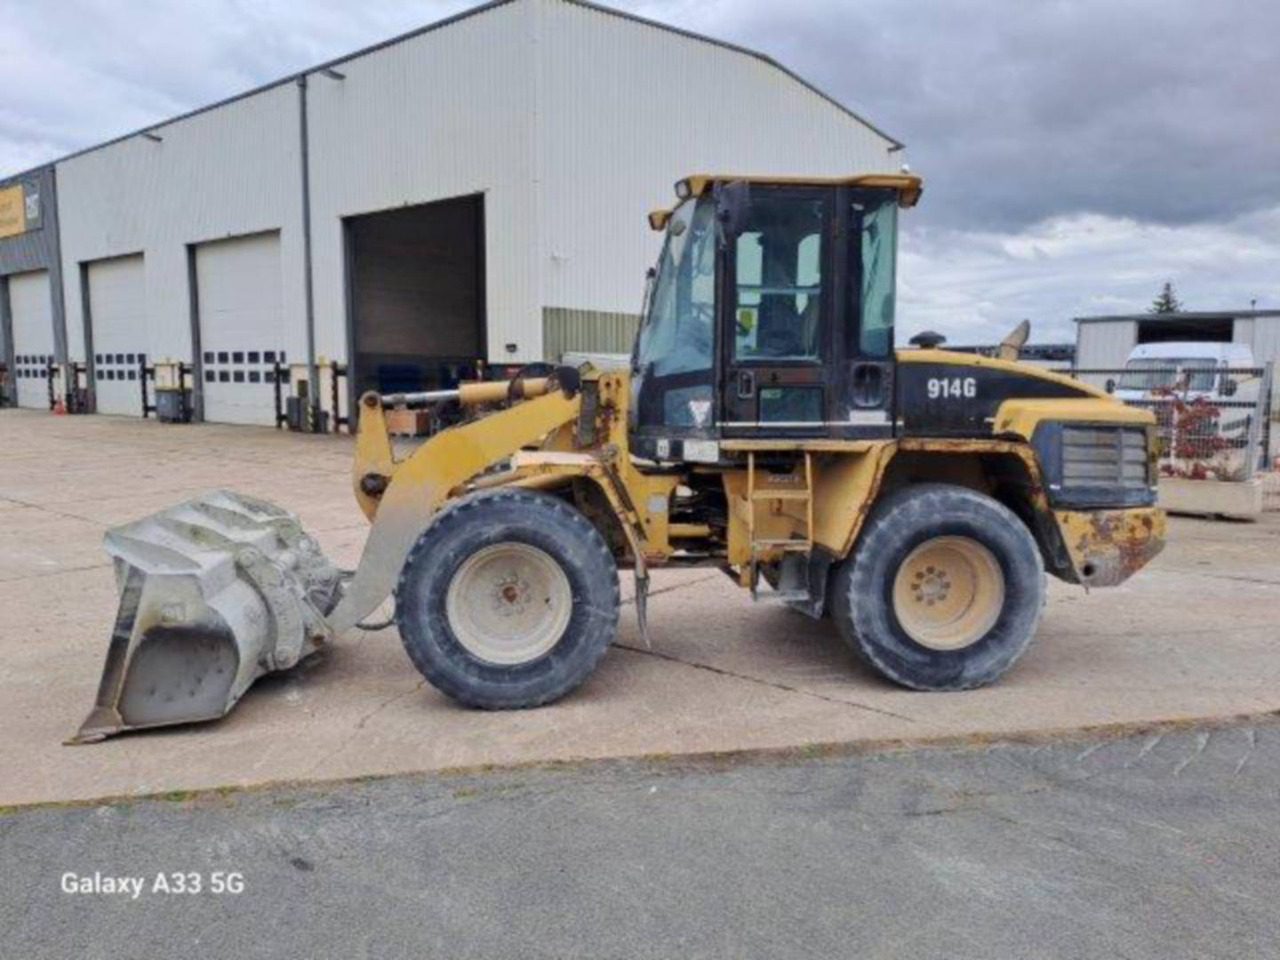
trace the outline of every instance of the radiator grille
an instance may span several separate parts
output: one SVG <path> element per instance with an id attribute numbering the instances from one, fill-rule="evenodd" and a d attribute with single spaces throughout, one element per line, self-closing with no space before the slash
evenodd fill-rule
<path id="1" fill-rule="evenodd" d="M 1105 488 L 1144 489 L 1150 484 L 1148 463 L 1146 431 L 1142 429 L 1105 427 L 1067 427 L 1062 430 L 1062 485 L 1064 489 L 1081 488 Z"/>

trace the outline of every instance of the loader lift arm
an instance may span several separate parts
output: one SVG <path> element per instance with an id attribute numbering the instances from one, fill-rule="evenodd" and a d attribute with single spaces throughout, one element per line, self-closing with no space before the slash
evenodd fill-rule
<path id="1" fill-rule="evenodd" d="M 398 463 L 393 460 L 380 395 L 371 392 L 360 399 L 362 408 L 353 473 L 357 498 L 372 516 L 373 524 L 354 578 L 345 586 L 341 600 L 327 621 L 334 634 L 341 634 L 373 612 L 389 595 L 412 544 L 454 490 L 494 464 L 539 441 L 562 426 L 575 421 L 580 411 L 581 397 L 558 388 L 479 419 L 435 434 L 409 457 Z M 380 484 L 369 482 L 372 477 L 385 477 L 385 489 L 375 496 L 368 492 Z M 547 388 L 548 381 L 528 381 L 530 395 Z"/>

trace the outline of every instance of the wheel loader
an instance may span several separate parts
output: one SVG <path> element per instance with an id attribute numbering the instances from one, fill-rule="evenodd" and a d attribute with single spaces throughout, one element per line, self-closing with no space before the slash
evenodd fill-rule
<path id="1" fill-rule="evenodd" d="M 436 392 L 361 396 L 351 484 L 371 528 L 357 569 L 337 570 L 286 509 L 219 491 L 107 533 L 121 596 L 96 705 L 73 741 L 94 741 L 123 730 L 221 717 L 262 674 L 286 668 L 360 624 L 393 599 L 392 615 L 412 664 L 437 688 L 462 705 L 491 709 L 528 708 L 554 702 L 584 683 L 618 633 L 621 570 L 633 571 L 638 628 L 647 637 L 647 587 L 654 569 L 717 567 L 755 598 L 785 603 L 809 618 L 830 618 L 842 639 L 889 681 L 917 690 L 954 692 L 990 683 L 1011 667 L 1033 639 L 1044 603 L 1046 574 L 1090 588 L 1118 585 L 1160 552 L 1166 523 L 1156 503 L 1153 418 L 1084 383 L 1018 361 L 1025 323 L 990 357 L 946 351 L 935 334 L 894 349 L 897 219 L 922 193 L 916 176 L 879 174 L 830 179 L 692 175 L 676 184 L 677 204 L 648 217 L 665 241 L 650 274 L 629 370 L 558 367 Z M 387 410 L 448 404 L 454 422 L 399 459 L 387 432 Z"/>

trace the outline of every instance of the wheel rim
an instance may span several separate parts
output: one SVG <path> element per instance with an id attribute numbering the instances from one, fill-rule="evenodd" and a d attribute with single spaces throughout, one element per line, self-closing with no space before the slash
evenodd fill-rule
<path id="1" fill-rule="evenodd" d="M 534 661 L 555 647 L 567 628 L 572 614 L 572 590 L 563 569 L 551 556 L 540 549 L 523 543 L 502 543 L 485 547 L 468 557 L 451 578 L 446 598 L 446 615 L 454 637 L 471 655 L 495 665 L 512 666 Z"/>
<path id="2" fill-rule="evenodd" d="M 947 536 L 930 539 L 915 547 L 899 567 L 893 587 L 894 608 L 899 624 L 912 640 L 930 649 L 948 651 L 963 649 L 979 641 L 995 624 L 1005 603 L 1005 581 L 1000 565 L 991 551 L 978 541 L 965 537 Z"/>

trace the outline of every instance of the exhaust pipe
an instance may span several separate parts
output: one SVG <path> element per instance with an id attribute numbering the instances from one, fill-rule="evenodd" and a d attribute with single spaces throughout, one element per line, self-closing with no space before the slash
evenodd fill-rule
<path id="1" fill-rule="evenodd" d="M 325 618 L 340 600 L 342 576 L 289 512 L 265 501 L 219 490 L 106 532 L 103 546 L 113 558 L 120 601 L 94 708 L 69 743 L 89 743 L 126 730 L 210 720 L 224 716 L 259 676 L 292 667 L 332 637 Z"/>

